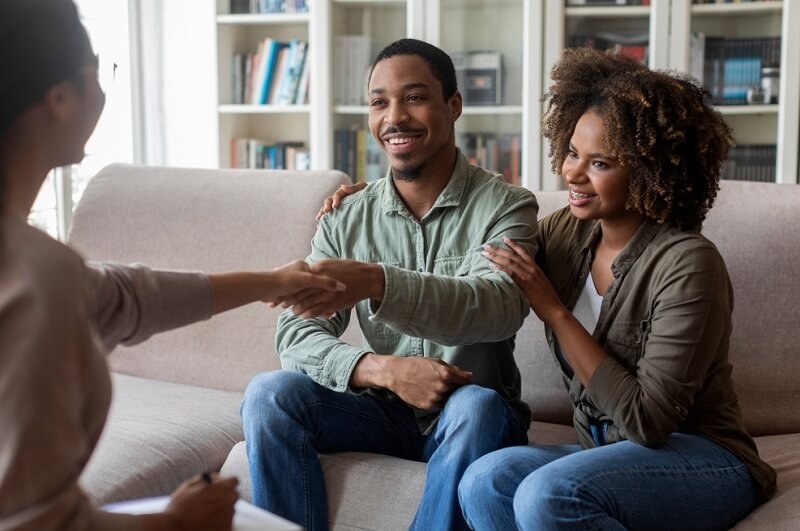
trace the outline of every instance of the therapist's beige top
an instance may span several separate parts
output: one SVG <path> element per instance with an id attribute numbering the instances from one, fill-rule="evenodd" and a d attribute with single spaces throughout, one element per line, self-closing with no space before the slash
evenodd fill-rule
<path id="1" fill-rule="evenodd" d="M 0 218 L 0 530 L 52 530 L 139 529 L 139 519 L 128 515 L 106 513 L 93 507 L 77 483 L 103 429 L 111 397 L 111 385 L 104 355 L 119 343 L 137 343 L 155 333 L 210 317 L 212 310 L 212 293 L 208 278 L 204 274 L 155 271 L 146 268 L 104 264 L 87 264 L 76 253 L 23 221 L 6 214 Z"/>

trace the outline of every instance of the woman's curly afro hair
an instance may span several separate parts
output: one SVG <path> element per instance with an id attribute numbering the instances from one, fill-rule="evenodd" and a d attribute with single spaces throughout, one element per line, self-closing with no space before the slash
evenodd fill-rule
<path id="1" fill-rule="evenodd" d="M 604 52 L 586 48 L 567 48 L 552 70 L 551 77 L 553 82 L 546 97 L 547 107 L 542 123 L 542 134 L 550 143 L 550 157 L 553 171 L 558 174 L 569 151 L 569 143 L 578 119 L 590 109 L 598 113 L 606 128 L 605 146 L 631 174 L 626 207 L 660 223 L 669 223 L 681 230 L 699 230 L 716 197 L 721 172 L 733 139 L 730 129 L 719 112 L 712 107 L 706 91 L 688 75 L 672 72 L 652 70 L 630 57 L 613 51 Z"/>

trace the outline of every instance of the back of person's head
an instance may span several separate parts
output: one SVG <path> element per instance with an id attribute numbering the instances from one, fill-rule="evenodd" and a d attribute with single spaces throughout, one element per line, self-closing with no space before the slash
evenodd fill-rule
<path id="1" fill-rule="evenodd" d="M 447 100 L 457 92 L 457 83 L 454 65 L 450 56 L 438 47 L 421 40 L 409 38 L 405 38 L 393 42 L 380 51 L 373 62 L 370 73 L 370 79 L 375 66 L 381 61 L 399 55 L 411 55 L 418 56 L 426 62 L 433 74 L 441 84 L 444 99 Z"/>
<path id="2" fill-rule="evenodd" d="M 92 57 L 92 51 L 88 36 L 81 22 L 75 5 L 72 0 L 0 0 L 0 138 L 4 134 L 18 116 L 42 98 L 48 89 L 62 81 L 72 79 L 78 81 L 81 68 L 88 65 Z"/>
<path id="3" fill-rule="evenodd" d="M 697 81 L 682 72 L 652 70 L 629 56 L 612 51 L 604 52 L 586 48 L 565 49 L 551 73 L 552 84 L 546 97 L 548 104 L 542 124 L 542 135 L 550 141 L 550 157 L 553 171 L 560 174 L 562 165 L 569 152 L 569 143 L 577 121 L 588 109 L 597 112 L 605 126 L 607 148 L 622 164 L 632 170 L 626 207 L 660 223 L 669 223 L 682 230 L 699 229 L 716 196 L 728 150 L 733 141 L 730 129 L 719 112 L 712 107 L 708 94 Z"/>

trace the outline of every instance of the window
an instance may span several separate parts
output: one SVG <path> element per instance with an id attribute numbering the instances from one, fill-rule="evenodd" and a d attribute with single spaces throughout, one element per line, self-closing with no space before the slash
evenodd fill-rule
<path id="1" fill-rule="evenodd" d="M 77 6 L 90 37 L 95 52 L 99 58 L 99 79 L 106 96 L 106 104 L 95 130 L 86 147 L 86 156 L 80 164 L 55 169 L 48 176 L 32 208 L 29 221 L 59 239 L 65 239 L 68 232 L 73 208 L 81 196 L 90 178 L 106 165 L 113 162 L 133 162 L 133 140 L 130 54 L 128 22 L 128 0 L 74 0 Z"/>

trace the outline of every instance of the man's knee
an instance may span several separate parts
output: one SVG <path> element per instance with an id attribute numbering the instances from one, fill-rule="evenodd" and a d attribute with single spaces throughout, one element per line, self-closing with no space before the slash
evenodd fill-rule
<path id="1" fill-rule="evenodd" d="M 245 391 L 241 408 L 241 414 L 244 419 L 262 417 L 268 412 L 283 409 L 292 402 L 291 398 L 304 394 L 303 390 L 311 386 L 315 383 L 306 375 L 294 371 L 278 370 L 258 374 L 250 381 Z"/>
<path id="2" fill-rule="evenodd" d="M 503 397 L 496 391 L 488 388 L 475 385 L 466 385 L 456 390 L 449 398 L 445 405 L 446 415 L 451 418 L 457 418 L 464 417 L 479 423 L 492 423 L 492 421 L 505 421 L 505 416 L 509 411 L 508 405 Z"/>

